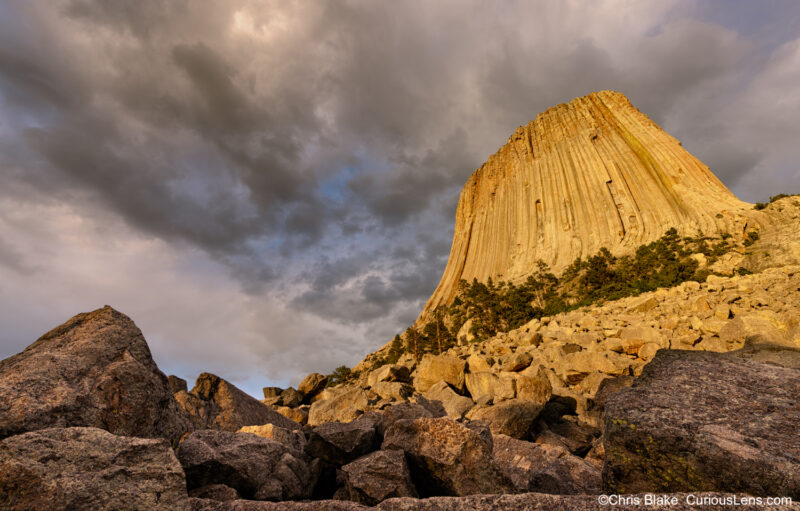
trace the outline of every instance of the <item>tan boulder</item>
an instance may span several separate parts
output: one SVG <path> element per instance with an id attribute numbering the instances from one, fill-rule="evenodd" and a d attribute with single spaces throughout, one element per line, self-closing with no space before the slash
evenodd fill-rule
<path id="1" fill-rule="evenodd" d="M 552 386 L 546 373 L 541 366 L 531 366 L 521 373 L 511 373 L 515 381 L 516 398 L 534 402 L 544 404 L 550 399 L 552 392 Z"/>
<path id="2" fill-rule="evenodd" d="M 339 422 L 350 422 L 371 408 L 371 404 L 375 403 L 378 399 L 375 393 L 366 391 L 359 387 L 352 387 L 347 390 L 329 399 L 318 400 L 314 402 L 309 410 L 308 424 L 313 426 L 328 422 L 338 421 Z"/>
<path id="3" fill-rule="evenodd" d="M 452 356 L 442 355 L 425 355 L 420 362 L 416 369 L 414 381 L 414 388 L 420 392 L 424 392 L 441 380 L 453 386 L 456 390 L 460 392 L 464 390 L 464 377 L 466 365 L 465 361 Z"/>
<path id="4" fill-rule="evenodd" d="M 304 398 L 307 402 L 312 397 L 322 391 L 326 386 L 328 381 L 328 377 L 319 373 L 311 373 L 304 378 L 298 387 L 298 391 Z"/>
<path id="5" fill-rule="evenodd" d="M 474 373 L 484 371 L 491 371 L 491 368 L 494 361 L 489 357 L 481 354 L 473 353 L 467 359 L 467 365 L 469 372 Z"/>
<path id="6" fill-rule="evenodd" d="M 371 372 L 369 374 L 367 378 L 367 384 L 371 387 L 380 382 L 397 382 L 410 383 L 410 372 L 407 366 L 386 364 Z"/>
<path id="7" fill-rule="evenodd" d="M 491 372 L 484 371 L 476 373 L 468 373 L 466 376 L 466 387 L 475 402 L 482 397 L 487 396 L 495 401 L 506 399 L 513 399 L 516 395 L 515 381 L 514 377 L 509 374 L 504 374 L 498 375 Z"/>
<path id="8" fill-rule="evenodd" d="M 406 399 L 413 394 L 413 388 L 406 383 L 381 381 L 371 386 L 371 390 L 382 398 L 394 401 L 401 401 Z"/>
<path id="9" fill-rule="evenodd" d="M 437 401 L 441 403 L 445 410 L 448 417 L 459 419 L 463 417 L 475 404 L 470 398 L 457 394 L 446 382 L 439 382 L 430 388 L 423 396 L 432 401 Z"/>

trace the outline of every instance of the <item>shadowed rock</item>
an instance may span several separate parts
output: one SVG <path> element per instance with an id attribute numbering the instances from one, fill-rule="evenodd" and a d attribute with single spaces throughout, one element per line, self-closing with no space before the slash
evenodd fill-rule
<path id="1" fill-rule="evenodd" d="M 176 454 L 185 471 L 187 484 L 190 490 L 212 484 L 223 484 L 235 489 L 244 498 L 260 500 L 292 500 L 310 497 L 313 482 L 310 468 L 302 459 L 301 453 L 276 441 L 251 434 L 212 430 L 193 431 L 181 444 Z"/>
<path id="2" fill-rule="evenodd" d="M 157 368 L 143 335 L 131 319 L 108 306 L 92 312 L 79 314 L 47 333 L 20 353 L 0 362 L 0 438 L 38 429 L 77 426 L 97 427 L 121 435 L 141 437 L 162 437 L 176 441 L 191 427 L 176 402 L 166 376 Z"/>
<path id="3" fill-rule="evenodd" d="M 188 499 L 183 471 L 167 441 L 162 439 L 146 439 L 117 436 L 97 428 L 74 427 L 45 429 L 10 437 L 0 442 L 0 508 L 11 510 L 42 510 L 137 509 L 170 511 L 188 509 Z"/>
<path id="4" fill-rule="evenodd" d="M 375 449 L 377 436 L 374 421 L 361 419 L 348 423 L 329 422 L 312 428 L 304 451 L 309 455 L 335 465 L 343 465 Z"/>

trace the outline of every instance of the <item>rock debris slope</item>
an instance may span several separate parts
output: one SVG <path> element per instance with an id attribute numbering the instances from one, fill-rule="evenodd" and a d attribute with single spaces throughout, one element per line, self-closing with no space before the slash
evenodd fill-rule
<path id="1" fill-rule="evenodd" d="M 518 282 L 531 273 L 540 259 L 558 272 L 579 256 L 588 256 L 607 246 L 614 254 L 631 251 L 641 244 L 655 240 L 673 226 L 682 233 L 693 234 L 699 229 L 708 235 L 725 232 L 743 236 L 746 225 L 763 216 L 738 199 L 716 178 L 709 168 L 683 148 L 680 143 L 632 105 L 622 93 L 601 90 L 538 114 L 535 120 L 517 129 L 505 145 L 470 176 L 460 195 L 450 256 L 440 283 L 425 307 L 426 311 L 452 300 L 460 279 L 485 281 L 489 278 Z"/>

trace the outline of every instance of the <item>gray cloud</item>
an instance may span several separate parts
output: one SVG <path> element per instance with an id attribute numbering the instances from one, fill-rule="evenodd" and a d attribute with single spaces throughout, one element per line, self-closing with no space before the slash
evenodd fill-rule
<path id="1" fill-rule="evenodd" d="M 521 125 L 549 107 L 595 90 L 616 89 L 682 141 L 743 198 L 754 201 L 799 185 L 796 140 L 800 75 L 796 3 L 774 1 L 755 17 L 750 6 L 717 2 L 510 2 L 502 9 L 480 2 L 397 4 L 361 1 L 296 3 L 273 1 L 123 1 L 65 0 L 41 3 L 18 0 L 0 5 L 0 100 L 5 114 L 0 129 L 0 206 L 17 220 L 1 223 L 0 270 L 8 274 L 0 305 L 24 294 L 29 305 L 48 296 L 61 316 L 117 298 L 140 316 L 168 364 L 180 371 L 211 368 L 245 378 L 285 381 L 306 372 L 353 362 L 408 324 L 435 286 L 448 256 L 457 196 L 465 179 Z M 142 262 L 123 272 L 108 254 L 140 250 L 172 269 L 172 291 L 146 295 L 171 317 L 144 306 L 142 282 L 158 287 L 170 273 Z M 97 285 L 83 287 L 77 298 L 43 293 L 43 280 L 67 290 L 82 273 L 81 264 L 64 265 L 57 253 L 79 253 L 96 268 Z M 59 315 L 19 315 L 30 327 L 12 323 L 1 345 L 7 355 Z M 218 318 L 230 326 L 180 327 L 196 316 Z M 196 291 L 198 281 L 214 288 L 206 294 Z M 42 210 L 59 218 L 35 217 Z M 317 354 L 321 337 L 328 351 Z"/>

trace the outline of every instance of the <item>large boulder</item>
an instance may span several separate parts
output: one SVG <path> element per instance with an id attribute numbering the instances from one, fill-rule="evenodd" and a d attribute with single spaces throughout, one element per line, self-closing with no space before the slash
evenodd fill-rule
<path id="1" fill-rule="evenodd" d="M 377 401 L 377 395 L 370 391 L 366 391 L 359 387 L 353 387 L 341 392 L 334 394 L 333 397 L 318 399 L 310 407 L 307 423 L 312 426 L 328 422 L 348 422 L 355 419 L 371 408 L 371 405 Z"/>
<path id="2" fill-rule="evenodd" d="M 605 450 L 606 462 L 603 473 L 604 485 L 612 492 L 721 491 L 739 492 L 759 496 L 787 496 L 800 500 L 800 444 L 797 427 L 800 422 L 800 370 L 761 363 L 737 355 L 690 351 L 660 351 L 632 386 L 611 396 L 605 404 Z"/>
<path id="3" fill-rule="evenodd" d="M 517 399 L 511 399 L 492 406 L 477 406 L 468 412 L 466 417 L 471 420 L 483 421 L 488 424 L 493 434 L 502 434 L 521 439 L 529 437 L 532 427 L 544 405 L 532 401 Z"/>
<path id="4" fill-rule="evenodd" d="M 440 402 L 444 408 L 448 417 L 459 419 L 463 417 L 475 404 L 470 398 L 457 394 L 446 382 L 441 381 L 428 389 L 424 396 L 428 400 Z"/>
<path id="5" fill-rule="evenodd" d="M 328 382 L 328 377 L 319 373 L 311 373 L 304 378 L 297 389 L 303 396 L 306 401 L 315 396 L 325 388 Z"/>
<path id="6" fill-rule="evenodd" d="M 251 434 L 214 430 L 201 430 L 191 433 L 180 445 L 176 454 L 184 469 L 189 490 L 212 484 L 223 484 L 235 489 L 242 497 L 248 499 L 277 501 L 309 498 L 314 481 L 312 471 L 304 461 L 301 453 L 279 442 Z"/>
<path id="7" fill-rule="evenodd" d="M 439 381 L 443 381 L 449 384 L 459 392 L 463 392 L 465 383 L 464 381 L 465 375 L 466 362 L 459 358 L 446 355 L 425 355 L 420 362 L 415 371 L 414 386 L 418 391 L 423 393 Z"/>
<path id="8" fill-rule="evenodd" d="M 391 382 L 410 383 L 410 373 L 408 367 L 401 365 L 386 364 L 370 372 L 367 378 L 367 384 L 371 387 L 380 382 Z"/>
<path id="9" fill-rule="evenodd" d="M 311 431 L 304 451 L 309 455 L 335 465 L 343 465 L 377 448 L 377 436 L 374 420 L 362 419 L 348 423 L 330 422 L 315 426 Z"/>
<path id="10" fill-rule="evenodd" d="M 194 387 L 190 393 L 180 392 L 174 396 L 193 421 L 195 429 L 217 429 L 234 432 L 245 426 L 271 424 L 290 430 L 296 430 L 301 429 L 301 425 L 280 414 L 268 406 L 253 398 L 222 378 L 209 373 L 202 373 L 197 379 Z"/>
<path id="11" fill-rule="evenodd" d="M 516 388 L 515 379 L 518 375 L 505 374 L 500 376 L 490 371 L 481 371 L 483 372 L 468 373 L 465 378 L 465 383 L 469 393 L 476 402 L 480 402 L 486 400 L 496 402 L 507 399 L 513 399 L 516 395 Z"/>
<path id="12" fill-rule="evenodd" d="M 188 510 L 189 504 L 183 471 L 168 442 L 163 439 L 148 439 L 117 436 L 102 429 L 83 427 L 45 429 L 13 436 L 0 441 L 0 508 L 10 510 L 144 509 L 153 510 Z"/>
<path id="13" fill-rule="evenodd" d="M 493 458 L 502 472 L 511 480 L 518 492 L 535 492 L 559 494 L 577 494 L 600 493 L 602 486 L 601 470 L 595 465 L 569 453 L 566 449 L 550 445 L 527 442 L 512 438 L 505 435 L 499 434 L 494 436 Z"/>
<path id="14" fill-rule="evenodd" d="M 389 498 L 398 497 L 417 497 L 417 492 L 412 482 L 410 472 L 403 452 L 390 450 L 385 451 L 381 450 L 367 455 L 342 467 L 341 469 L 344 486 L 347 495 L 350 500 L 369 505 L 374 505 Z"/>
<path id="15" fill-rule="evenodd" d="M 390 425 L 386 431 L 382 449 L 404 450 L 411 468 L 413 481 L 421 496 L 445 495 L 455 496 L 482 493 L 502 493 L 512 491 L 512 485 L 502 474 L 491 458 L 491 448 L 478 433 L 448 418 L 422 418 L 413 420 L 400 420 Z"/>
<path id="16" fill-rule="evenodd" d="M 22 352 L 0 362 L 0 439 L 24 432 L 48 428 L 81 426 L 101 428 L 119 435 L 142 437 L 161 437 L 176 441 L 189 429 L 190 425 L 175 400 L 167 378 L 157 367 L 141 332 L 130 318 L 107 306 L 92 312 L 77 315 L 41 337 Z"/>

